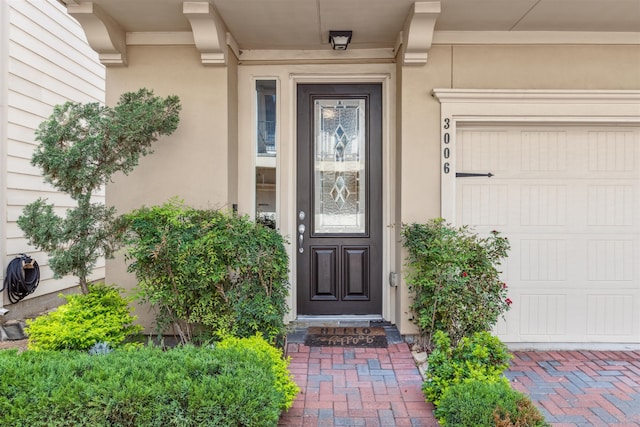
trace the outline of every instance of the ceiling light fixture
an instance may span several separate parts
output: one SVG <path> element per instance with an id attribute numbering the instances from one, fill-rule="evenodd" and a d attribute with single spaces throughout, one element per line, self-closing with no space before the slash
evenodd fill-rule
<path id="1" fill-rule="evenodd" d="M 329 41 L 331 45 L 333 50 L 346 50 L 351 40 L 352 35 L 352 31 L 329 31 Z"/>

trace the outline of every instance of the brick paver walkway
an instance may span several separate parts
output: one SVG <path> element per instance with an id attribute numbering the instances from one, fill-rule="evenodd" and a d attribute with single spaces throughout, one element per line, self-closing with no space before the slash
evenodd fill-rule
<path id="1" fill-rule="evenodd" d="M 281 417 L 280 426 L 438 426 L 432 412 L 433 406 L 425 402 L 421 389 L 422 379 L 406 343 L 390 344 L 388 348 L 363 349 L 359 348 L 310 347 L 296 343 L 288 345 L 287 353 L 291 358 L 290 370 L 301 390 L 291 409 Z"/>
<path id="2" fill-rule="evenodd" d="M 421 389 L 422 380 L 406 343 L 391 344 L 385 349 L 310 347 L 294 342 L 286 347 L 291 360 L 290 369 L 301 390 L 291 409 L 282 416 L 278 426 L 439 426 L 432 413 L 433 406 L 425 402 Z M 514 388 L 527 394 L 554 427 L 585 427 L 589 426 L 640 427 L 640 351 L 605 352 L 569 351 L 544 352 L 540 351 L 516 351 L 509 370 L 505 373 Z"/>
<path id="3" fill-rule="evenodd" d="M 528 394 L 536 405 L 542 410 L 547 420 L 555 427 L 617 426 L 621 427 L 640 426 L 640 351 L 609 352 L 605 351 L 580 351 L 532 352 L 515 352 L 510 368 L 506 373 L 514 388 Z"/>

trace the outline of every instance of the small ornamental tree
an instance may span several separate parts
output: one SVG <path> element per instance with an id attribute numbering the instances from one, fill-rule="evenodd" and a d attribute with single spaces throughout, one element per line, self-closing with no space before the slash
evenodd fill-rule
<path id="1" fill-rule="evenodd" d="M 464 337 L 468 337 L 477 332 L 488 331 L 509 308 L 512 302 L 507 296 L 507 285 L 500 280 L 498 268 L 510 248 L 508 240 L 495 231 L 485 238 L 480 237 L 465 226 L 458 228 L 446 223 L 443 219 L 436 219 L 424 224 L 415 224 L 404 225 L 402 231 L 403 243 L 408 252 L 407 263 L 407 283 L 413 294 L 412 304 L 413 320 L 419 327 L 421 336 L 427 349 L 431 348 L 433 335 L 437 331 L 446 332 L 455 346 Z"/>
<path id="2" fill-rule="evenodd" d="M 50 254 L 49 264 L 57 278 L 71 273 L 78 277 L 83 294 L 88 293 L 87 278 L 100 256 L 110 258 L 120 246 L 124 231 L 123 222 L 116 214 L 115 208 L 91 201 L 92 195 L 101 187 L 109 182 L 116 172 L 127 174 L 137 166 L 140 157 L 152 153 L 151 143 L 155 141 L 162 135 L 169 135 L 175 131 L 179 122 L 180 103 L 178 96 L 156 97 L 151 90 L 141 90 L 123 94 L 115 107 L 111 108 L 95 103 L 82 104 L 69 102 L 55 107 L 52 115 L 40 125 L 36 132 L 36 140 L 40 142 L 32 158 L 32 164 L 41 168 L 45 180 L 59 190 L 68 194 L 77 203 L 77 207 L 67 210 L 66 217 L 62 218 L 56 214 L 54 206 L 41 199 L 27 205 L 17 223 L 31 244 Z"/>

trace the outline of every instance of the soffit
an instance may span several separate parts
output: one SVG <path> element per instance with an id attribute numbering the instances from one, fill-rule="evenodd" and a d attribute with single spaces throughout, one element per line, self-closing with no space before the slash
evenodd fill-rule
<path id="1" fill-rule="evenodd" d="M 353 38 L 350 48 L 388 48 L 394 46 L 415 0 L 210 0 L 241 49 L 328 49 L 328 30 L 353 30 Z M 509 31 L 640 32 L 640 0 L 441 0 L 441 12 L 436 22 L 435 31 Z M 127 32 L 191 32 L 190 24 L 182 12 L 183 0 L 93 0 Z M 68 4 L 79 3 L 81 0 L 59 0 Z"/>

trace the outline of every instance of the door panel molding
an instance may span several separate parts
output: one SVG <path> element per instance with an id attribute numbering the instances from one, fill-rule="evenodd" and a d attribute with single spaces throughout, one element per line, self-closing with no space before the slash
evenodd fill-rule
<path id="1" fill-rule="evenodd" d="M 338 300 L 336 281 L 337 272 L 336 263 L 338 247 L 320 247 L 322 248 L 311 247 L 312 266 L 311 279 L 311 285 L 314 290 L 312 297 L 313 300 L 330 300 L 334 301 Z"/>
<path id="2" fill-rule="evenodd" d="M 370 299 L 370 292 L 369 279 L 368 275 L 370 262 L 369 251 L 369 247 L 344 247 L 342 252 L 344 269 L 343 277 L 344 289 L 342 300 L 361 300 L 365 301 Z"/>

